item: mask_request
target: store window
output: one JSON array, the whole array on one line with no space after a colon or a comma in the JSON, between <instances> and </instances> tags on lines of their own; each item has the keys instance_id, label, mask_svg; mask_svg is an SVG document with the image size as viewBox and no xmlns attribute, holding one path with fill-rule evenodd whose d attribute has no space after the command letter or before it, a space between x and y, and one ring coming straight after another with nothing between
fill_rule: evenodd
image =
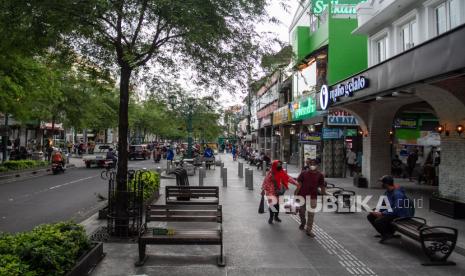
<instances>
[{"instance_id":1,"label":"store window","mask_svg":"<svg viewBox=\"0 0 465 276\"><path fill-rule=\"evenodd\" d=\"M405 51L415 46L418 42L418 35L417 24L416 20L411 20L411 21L403 25L400 29L400 40L402 44L401 50Z\"/></svg>"},{"instance_id":2,"label":"store window","mask_svg":"<svg viewBox=\"0 0 465 276\"><path fill-rule=\"evenodd\" d=\"M435 7L434 9L435 27L436 35L439 35L459 25L460 23L460 9L459 0L449 0L444 2L443 2Z\"/></svg>"},{"instance_id":3,"label":"store window","mask_svg":"<svg viewBox=\"0 0 465 276\"><path fill-rule=\"evenodd\" d=\"M376 52L375 55L376 59L376 63L378 63L382 62L387 59L387 36L377 40L375 43L375 48Z\"/></svg>"}]
</instances>

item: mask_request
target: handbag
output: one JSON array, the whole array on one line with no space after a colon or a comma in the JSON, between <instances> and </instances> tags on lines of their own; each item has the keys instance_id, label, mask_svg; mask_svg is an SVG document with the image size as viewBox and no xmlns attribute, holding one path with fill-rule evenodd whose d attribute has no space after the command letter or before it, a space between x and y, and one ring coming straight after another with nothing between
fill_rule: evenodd
<instances>
[{"instance_id":1,"label":"handbag","mask_svg":"<svg viewBox=\"0 0 465 276\"><path fill-rule=\"evenodd\" d=\"M262 193L261 198L259 205L258 212L259 214L263 214L265 212L264 209L265 209L264 206L264 196Z\"/></svg>"},{"instance_id":2,"label":"handbag","mask_svg":"<svg viewBox=\"0 0 465 276\"><path fill-rule=\"evenodd\" d=\"M286 191L286 189L283 184L282 186L281 184L281 188L279 190L278 187L273 171L272 173L272 180L274 185L275 191L276 192L278 196L284 195Z\"/></svg>"}]
</instances>

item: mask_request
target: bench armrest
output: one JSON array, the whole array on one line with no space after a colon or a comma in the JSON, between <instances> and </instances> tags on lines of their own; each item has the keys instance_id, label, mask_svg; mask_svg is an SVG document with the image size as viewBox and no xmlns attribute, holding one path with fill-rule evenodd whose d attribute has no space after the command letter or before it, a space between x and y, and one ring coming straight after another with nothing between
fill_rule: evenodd
<instances>
[{"instance_id":1,"label":"bench armrest","mask_svg":"<svg viewBox=\"0 0 465 276\"><path fill-rule=\"evenodd\" d=\"M424 227L424 226L428 224L427 223L426 219L418 217L406 217L402 218L397 218L392 221L392 222L396 223L394 222L399 222L404 220L408 220L410 219L418 221L421 223L422 223L417 229L419 230Z\"/></svg>"},{"instance_id":2,"label":"bench armrest","mask_svg":"<svg viewBox=\"0 0 465 276\"><path fill-rule=\"evenodd\" d=\"M444 226L433 226L431 227L427 226L429 227L425 227L421 229L420 230L420 235L424 234L423 233L423 232L434 229L446 229L452 232L455 237L456 240L458 235L458 230L456 228Z\"/></svg>"},{"instance_id":3,"label":"bench armrest","mask_svg":"<svg viewBox=\"0 0 465 276\"><path fill-rule=\"evenodd\" d=\"M325 187L328 188L335 188L336 186L334 184L330 183L324 183L326 184Z\"/></svg>"}]
</instances>

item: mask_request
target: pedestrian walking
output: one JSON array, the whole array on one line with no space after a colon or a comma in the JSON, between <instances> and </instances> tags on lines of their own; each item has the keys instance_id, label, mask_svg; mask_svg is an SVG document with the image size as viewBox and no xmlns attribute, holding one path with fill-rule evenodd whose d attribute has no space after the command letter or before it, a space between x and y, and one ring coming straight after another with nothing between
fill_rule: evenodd
<instances>
[{"instance_id":1,"label":"pedestrian walking","mask_svg":"<svg viewBox=\"0 0 465 276\"><path fill-rule=\"evenodd\" d=\"M320 188L323 195L327 194L326 193L324 176L318 169L316 160L307 158L308 169L302 171L297 179L299 186L295 193L295 194L304 198L306 203L300 207L299 212L300 220L301 222L299 228L301 230L305 230L307 235L311 237L315 236L312 231L315 213L313 212L316 208L317 204L318 188Z\"/></svg>"},{"instance_id":2,"label":"pedestrian walking","mask_svg":"<svg viewBox=\"0 0 465 276\"><path fill-rule=\"evenodd\" d=\"M355 152L351 149L349 149L346 158L347 164L350 172L350 176L352 177L356 168L357 157Z\"/></svg>"},{"instance_id":3,"label":"pedestrian walking","mask_svg":"<svg viewBox=\"0 0 465 276\"><path fill-rule=\"evenodd\" d=\"M416 164L418 160L418 151L416 148L408 155L407 160L407 168L409 176L409 181L412 181L413 177L413 173L416 166Z\"/></svg>"},{"instance_id":4,"label":"pedestrian walking","mask_svg":"<svg viewBox=\"0 0 465 276\"><path fill-rule=\"evenodd\" d=\"M169 146L167 150L167 162L171 164L172 164L174 157L174 152L171 146Z\"/></svg>"},{"instance_id":5,"label":"pedestrian walking","mask_svg":"<svg viewBox=\"0 0 465 276\"><path fill-rule=\"evenodd\" d=\"M282 196L288 188L289 183L293 184L297 186L299 185L297 181L290 177L284 169L283 171L282 162L279 160L274 160L272 164L271 169L267 174L262 184L262 195L265 195L267 197L269 209L269 218L268 223L272 225L273 221L280 222L282 221L279 217L279 196Z\"/></svg>"},{"instance_id":6,"label":"pedestrian walking","mask_svg":"<svg viewBox=\"0 0 465 276\"><path fill-rule=\"evenodd\" d=\"M211 166L214 162L214 153L212 149L209 145L206 145L206 147L204 151L204 156L205 164L206 168L210 170Z\"/></svg>"},{"instance_id":7,"label":"pedestrian walking","mask_svg":"<svg viewBox=\"0 0 465 276\"><path fill-rule=\"evenodd\" d=\"M232 145L232 149L231 152L233 157L233 161L236 161L236 154L237 152L235 144L233 147Z\"/></svg>"}]
</instances>

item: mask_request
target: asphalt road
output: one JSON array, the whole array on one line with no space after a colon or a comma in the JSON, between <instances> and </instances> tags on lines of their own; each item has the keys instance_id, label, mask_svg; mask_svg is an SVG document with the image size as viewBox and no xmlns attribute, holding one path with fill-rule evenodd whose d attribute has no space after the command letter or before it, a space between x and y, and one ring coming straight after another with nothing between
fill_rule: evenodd
<instances>
[{"instance_id":1,"label":"asphalt road","mask_svg":"<svg viewBox=\"0 0 465 276\"><path fill-rule=\"evenodd\" d=\"M29 179L2 184L0 184L0 232L16 232L29 230L40 224L49 223L65 220L72 220L79 222L89 217L98 211L106 203L98 200L97 194L107 195L108 186L107 182L100 177L101 169L72 168L62 174L54 175L50 174ZM154 168L154 162L148 161L130 161L130 167L139 168Z\"/></svg>"}]
</instances>

